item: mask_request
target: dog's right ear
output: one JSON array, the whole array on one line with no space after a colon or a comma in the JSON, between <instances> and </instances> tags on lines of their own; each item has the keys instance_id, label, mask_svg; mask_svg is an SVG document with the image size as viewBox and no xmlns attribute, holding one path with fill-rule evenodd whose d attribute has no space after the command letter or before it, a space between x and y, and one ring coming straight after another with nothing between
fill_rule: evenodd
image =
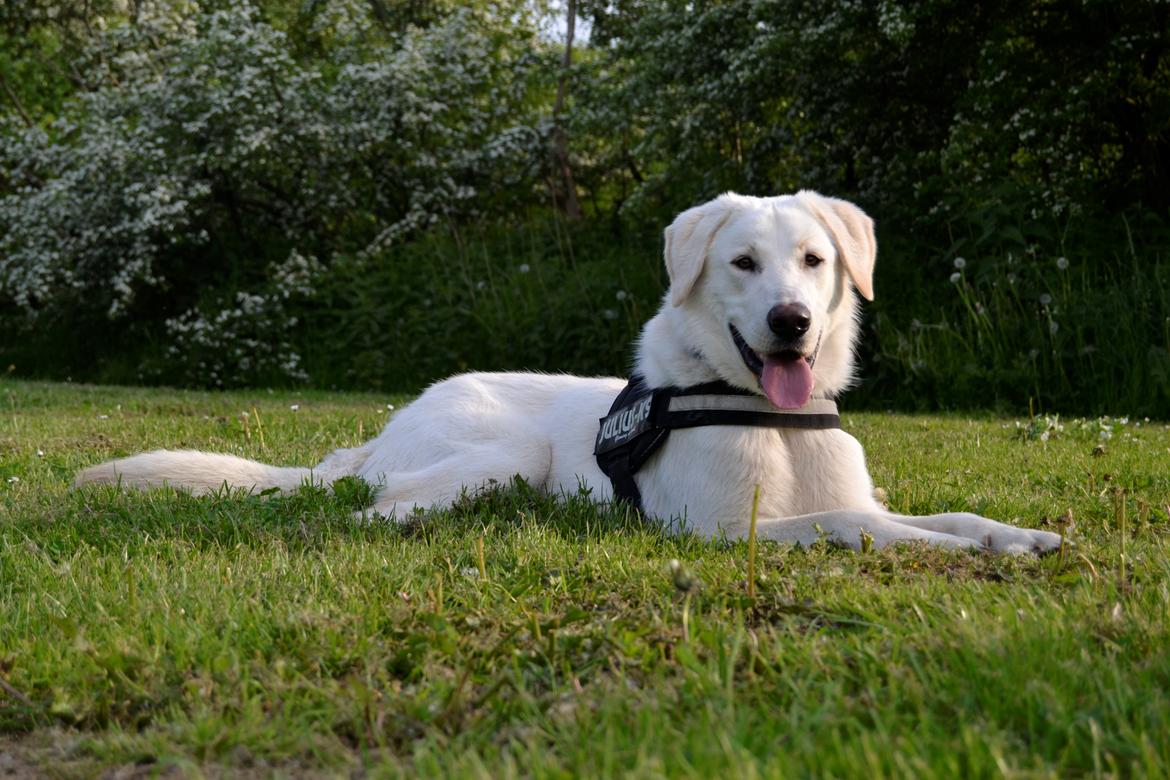
<instances>
[{"instance_id":1,"label":"dog's right ear","mask_svg":"<svg viewBox=\"0 0 1170 780\"><path fill-rule=\"evenodd\" d=\"M664 232L665 240L664 258L671 284L671 304L678 307L688 297L702 273L709 248L716 234L730 216L731 211L728 206L725 195L709 202L682 212Z\"/></svg>"}]
</instances>

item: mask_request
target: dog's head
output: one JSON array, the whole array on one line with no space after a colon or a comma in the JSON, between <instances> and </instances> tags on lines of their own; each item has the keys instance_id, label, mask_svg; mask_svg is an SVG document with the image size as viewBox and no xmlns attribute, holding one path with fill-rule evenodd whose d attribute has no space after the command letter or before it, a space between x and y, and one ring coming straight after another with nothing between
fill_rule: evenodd
<instances>
[{"instance_id":1,"label":"dog's head","mask_svg":"<svg viewBox=\"0 0 1170 780\"><path fill-rule=\"evenodd\" d=\"M805 404L816 388L819 395L832 395L846 387L851 378L853 345L857 329L857 304L850 287L871 301L876 247L872 220L854 204L803 190L795 195L761 198L727 194L680 214L665 232L665 260L671 283L669 301L686 315L687 337L721 377L733 385L760 390L777 408L796 408Z\"/></svg>"}]
</instances>

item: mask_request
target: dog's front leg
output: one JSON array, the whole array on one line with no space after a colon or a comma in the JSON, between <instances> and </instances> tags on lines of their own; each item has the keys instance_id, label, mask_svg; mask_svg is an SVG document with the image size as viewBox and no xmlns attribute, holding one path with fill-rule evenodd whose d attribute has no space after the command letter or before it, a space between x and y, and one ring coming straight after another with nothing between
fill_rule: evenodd
<instances>
[{"instance_id":1,"label":"dog's front leg","mask_svg":"<svg viewBox=\"0 0 1170 780\"><path fill-rule=\"evenodd\" d=\"M918 529L947 534L974 540L993 551L1014 554L1024 554L1029 553L1042 554L1059 549L1062 537L1057 533L1016 527L971 513L956 512L922 516L910 516L890 515L891 519L900 524Z\"/></svg>"},{"instance_id":2,"label":"dog's front leg","mask_svg":"<svg viewBox=\"0 0 1170 780\"><path fill-rule=\"evenodd\" d=\"M783 518L761 519L758 524L759 537L785 542L791 542L806 546L823 539L846 545L855 550L861 550L864 538L870 538L874 547L879 548L896 542L921 541L945 548L984 549L979 540L936 530L921 528L898 522L895 517L883 512L859 510L835 510Z\"/></svg>"}]
</instances>

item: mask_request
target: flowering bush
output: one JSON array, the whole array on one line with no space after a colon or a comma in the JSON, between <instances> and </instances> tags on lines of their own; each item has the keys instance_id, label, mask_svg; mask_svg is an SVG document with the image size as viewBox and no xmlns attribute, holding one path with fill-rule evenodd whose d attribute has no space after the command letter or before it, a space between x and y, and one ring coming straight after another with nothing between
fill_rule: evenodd
<instances>
[{"instance_id":1,"label":"flowering bush","mask_svg":"<svg viewBox=\"0 0 1170 780\"><path fill-rule=\"evenodd\" d=\"M221 296L206 306L193 308L176 317L166 320L165 325L172 342L166 353L169 359L159 371L188 384L221 386L242 386L280 379L308 380L291 337L299 319L293 313L296 304L313 297L315 283L322 270L320 263L293 250L287 260L270 268L268 288L259 293L237 292L232 297Z\"/></svg>"},{"instance_id":2,"label":"flowering bush","mask_svg":"<svg viewBox=\"0 0 1170 780\"><path fill-rule=\"evenodd\" d=\"M38 128L0 136L0 153L12 175L12 187L1 201L0 288L30 315L60 307L98 311L113 319L125 315L142 289L172 282L177 265L215 251L213 231L220 226L213 212L244 168L264 165L263 138L277 113L270 97L274 86L294 87L295 69L275 32L258 24L247 10L239 14L211 14L199 36L183 37L175 32L157 50L120 54L127 27L97 39L97 45L109 46L111 57L88 56L106 64L105 84L79 95L67 113L44 131Z\"/></svg>"},{"instance_id":3,"label":"flowering bush","mask_svg":"<svg viewBox=\"0 0 1170 780\"><path fill-rule=\"evenodd\" d=\"M21 311L28 321L66 316L71 323L97 329L165 322L176 341L168 356L224 350L223 360L204 363L251 372L279 364L290 379L304 376L279 338L270 341L245 334L286 333L291 326L288 302L270 276L274 259L298 252L329 258L336 249L374 255L390 241L444 219L458 218L488 208L504 183L519 181L540 146L527 113L526 80L540 59L531 55L524 19L457 11L429 28L411 28L375 44L361 31L367 4L339 4L320 19L315 33L331 40L326 58L305 64L293 59L290 41L249 4L201 14L162 5L153 21L116 27L97 36L86 54L94 87L80 92L60 117L45 128L6 125L0 133L0 167L8 175L0 194L0 301Z\"/></svg>"}]
</instances>

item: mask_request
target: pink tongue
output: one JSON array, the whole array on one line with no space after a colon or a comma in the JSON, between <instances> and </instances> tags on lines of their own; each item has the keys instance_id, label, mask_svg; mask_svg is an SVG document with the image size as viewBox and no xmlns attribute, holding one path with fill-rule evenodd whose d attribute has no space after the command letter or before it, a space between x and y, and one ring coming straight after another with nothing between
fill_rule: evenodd
<instances>
[{"instance_id":1,"label":"pink tongue","mask_svg":"<svg viewBox=\"0 0 1170 780\"><path fill-rule=\"evenodd\" d=\"M804 405L810 397L813 387L813 378L811 369L806 360L800 357L782 361L769 357L765 359L760 378L761 389L774 406L781 409L795 409Z\"/></svg>"}]
</instances>

